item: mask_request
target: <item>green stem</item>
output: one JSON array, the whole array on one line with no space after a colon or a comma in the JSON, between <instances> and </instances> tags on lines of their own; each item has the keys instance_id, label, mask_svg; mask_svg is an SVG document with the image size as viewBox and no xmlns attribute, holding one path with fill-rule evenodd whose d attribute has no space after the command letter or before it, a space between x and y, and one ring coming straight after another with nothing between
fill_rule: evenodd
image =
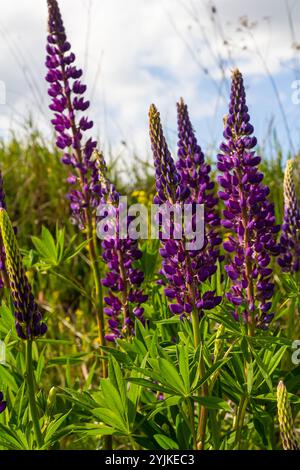
<instances>
[{"instance_id":1,"label":"green stem","mask_svg":"<svg viewBox=\"0 0 300 470\"><path fill-rule=\"evenodd\" d=\"M35 398L35 382L33 369L32 362L32 340L26 340L26 377L28 394L31 416L33 425L36 439L39 448L41 448L44 444L39 422L38 410Z\"/></svg>"},{"instance_id":2,"label":"green stem","mask_svg":"<svg viewBox=\"0 0 300 470\"><path fill-rule=\"evenodd\" d=\"M295 329L295 318L296 302L297 302L295 298L292 298L290 302L290 305L288 315L288 320L287 337L290 339L294 339Z\"/></svg>"},{"instance_id":3,"label":"green stem","mask_svg":"<svg viewBox=\"0 0 300 470\"><path fill-rule=\"evenodd\" d=\"M192 403L188 398L187 402L189 414L191 431L192 433L193 442L193 446L194 450L197 450L197 435L195 429L194 416L194 412L192 404Z\"/></svg>"},{"instance_id":4,"label":"green stem","mask_svg":"<svg viewBox=\"0 0 300 470\"><path fill-rule=\"evenodd\" d=\"M204 449L207 419L207 410L204 406L200 406L199 415L198 441L197 449L202 450ZM192 321L194 340L194 344L196 350L201 342L200 332L199 313L195 308L192 314ZM203 354L203 347L200 353L199 368L200 374L200 378L203 378L205 374L205 364ZM206 382L199 391L200 396L206 397L208 394L208 387Z\"/></svg>"},{"instance_id":5,"label":"green stem","mask_svg":"<svg viewBox=\"0 0 300 470\"><path fill-rule=\"evenodd\" d=\"M97 241L94 236L92 224L87 223L87 234L89 241L89 252L90 260L93 276L95 290L96 308L96 314L100 347L105 345L104 331L105 327L104 319L103 304L103 291L101 281L101 276L98 259L97 252ZM104 439L103 444L104 450L112 450L113 445L113 441L112 436L108 435L103 438ZM107 364L104 358L104 352L101 347L100 353L102 357L102 375L104 378L108 377L108 371Z\"/></svg>"},{"instance_id":6,"label":"green stem","mask_svg":"<svg viewBox=\"0 0 300 470\"><path fill-rule=\"evenodd\" d=\"M101 275L99 267L99 263L97 258L96 249L96 242L93 233L93 229L92 225L89 221L87 224L87 236L89 240L89 255L93 277L95 293L95 298L96 314L100 347L105 345L104 330L105 325L104 324L103 301L103 291L101 281ZM102 376L107 378L107 368L105 360L103 358L102 363ZM102 347L100 353L103 357L103 352Z\"/></svg>"},{"instance_id":7,"label":"green stem","mask_svg":"<svg viewBox=\"0 0 300 470\"><path fill-rule=\"evenodd\" d=\"M192 326L193 328L194 344L196 350L200 344L200 330L199 315L197 311L195 309L192 313Z\"/></svg>"},{"instance_id":8,"label":"green stem","mask_svg":"<svg viewBox=\"0 0 300 470\"><path fill-rule=\"evenodd\" d=\"M207 417L207 408L203 406L201 406L199 418L199 433L198 450L204 450L205 438L206 433ZM200 362L200 370L201 378L203 378L205 374L205 365L204 360L203 353L201 353ZM205 383L202 388L202 396L204 397L208 396L208 392L209 392L207 383Z\"/></svg>"},{"instance_id":9,"label":"green stem","mask_svg":"<svg viewBox=\"0 0 300 470\"><path fill-rule=\"evenodd\" d=\"M235 447L237 446L239 450L240 448L240 444L241 444L240 440L241 436L241 431L243 427L246 411L248 401L246 396L244 394L241 398L238 406L237 417L235 425L235 429L236 433L235 438Z\"/></svg>"}]
</instances>

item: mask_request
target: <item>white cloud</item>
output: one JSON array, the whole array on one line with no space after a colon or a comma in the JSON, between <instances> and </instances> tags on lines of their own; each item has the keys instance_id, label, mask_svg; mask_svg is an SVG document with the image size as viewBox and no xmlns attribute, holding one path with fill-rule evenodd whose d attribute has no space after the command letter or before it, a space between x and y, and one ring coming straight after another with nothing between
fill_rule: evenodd
<instances>
[{"instance_id":1,"label":"white cloud","mask_svg":"<svg viewBox=\"0 0 300 470\"><path fill-rule=\"evenodd\" d=\"M203 142L207 145L216 138L216 108L221 105L224 109L224 98L220 100L209 79L202 72L180 36L186 40L203 67L207 67L216 84L220 84L220 72L213 55L220 54L226 59L228 50L221 42L219 22L225 39L232 45L231 51L235 64L242 64L243 71L247 76L247 83L257 87L263 80L268 83L265 70L257 53L252 52L255 46L248 33L237 31L238 18L246 13L251 20L260 20L253 33L260 52L266 60L271 74L288 73L293 54L285 4L282 0L255 0L251 2L242 2L238 0L216 0L217 16L213 16L215 23L211 23L209 2L182 0L94 0L59 0L67 32L80 65L87 64L87 72L85 79L91 92L98 69L101 71L96 83L91 112L102 141L118 149L120 140L126 140L129 146L134 147L144 156L149 152L147 113L150 102L155 102L160 110L171 141L175 141L176 115L175 102L182 95L190 106L191 117L198 123L205 118L207 125L205 132L200 129ZM47 110L48 101L44 79L44 48L46 39L46 0L11 0L1 5L0 78L7 84L7 106L0 109L2 133L11 125L17 126L30 110L43 130L48 128L49 114ZM193 22L185 8L193 4L199 13L199 24ZM294 24L298 24L300 9L297 4L293 11ZM269 89L266 104L274 100L273 92ZM208 39L210 46L205 45L204 33ZM88 5L92 8L88 17ZM282 90L288 96L289 90ZM269 16L271 21L262 18Z\"/></svg>"}]
</instances>

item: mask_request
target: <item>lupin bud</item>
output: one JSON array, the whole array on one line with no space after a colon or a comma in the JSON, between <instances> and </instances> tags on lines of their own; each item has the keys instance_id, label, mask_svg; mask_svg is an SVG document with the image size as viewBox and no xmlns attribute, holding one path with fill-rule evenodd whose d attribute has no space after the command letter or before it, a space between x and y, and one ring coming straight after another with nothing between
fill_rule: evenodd
<instances>
[{"instance_id":1,"label":"lupin bud","mask_svg":"<svg viewBox=\"0 0 300 470\"><path fill-rule=\"evenodd\" d=\"M49 392L47 400L47 415L50 416L52 415L56 400L56 387L52 387Z\"/></svg>"},{"instance_id":2,"label":"lupin bud","mask_svg":"<svg viewBox=\"0 0 300 470\"><path fill-rule=\"evenodd\" d=\"M278 416L279 424L281 439L284 450L300 450L295 433L294 429L294 425L292 415L287 389L282 381L280 381L277 388L277 400Z\"/></svg>"},{"instance_id":3,"label":"lupin bud","mask_svg":"<svg viewBox=\"0 0 300 470\"><path fill-rule=\"evenodd\" d=\"M176 202L176 192L179 182L179 175L176 169L174 161L168 148L167 142L164 137L159 113L154 104L151 104L149 112L149 122L151 146L154 158L156 181L157 193L154 203L164 203L168 201L172 203Z\"/></svg>"},{"instance_id":4,"label":"lupin bud","mask_svg":"<svg viewBox=\"0 0 300 470\"><path fill-rule=\"evenodd\" d=\"M216 363L221 357L223 353L224 340L221 338L224 333L225 329L224 325L222 324L218 327L217 331L214 346L214 363Z\"/></svg>"},{"instance_id":5,"label":"lupin bud","mask_svg":"<svg viewBox=\"0 0 300 470\"><path fill-rule=\"evenodd\" d=\"M284 272L289 272L291 273L300 271L300 209L298 203L293 176L293 172L294 162L290 159L287 163L284 178L284 221L282 228L280 241L281 249L281 254L278 260L278 263Z\"/></svg>"},{"instance_id":6,"label":"lupin bud","mask_svg":"<svg viewBox=\"0 0 300 470\"><path fill-rule=\"evenodd\" d=\"M3 243L5 254L5 264L9 280L10 290L14 305L15 311L15 323L18 336L22 339L32 339L44 335L47 330L47 326L42 321L42 315L38 308L33 296L30 285L26 276L20 252L13 228L8 215L4 208L0 208L0 231Z\"/></svg>"}]
</instances>

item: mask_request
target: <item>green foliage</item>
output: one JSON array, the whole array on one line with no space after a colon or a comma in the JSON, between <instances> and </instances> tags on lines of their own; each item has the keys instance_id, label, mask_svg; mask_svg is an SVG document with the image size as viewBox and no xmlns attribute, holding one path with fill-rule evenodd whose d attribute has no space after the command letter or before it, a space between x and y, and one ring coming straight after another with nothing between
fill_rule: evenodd
<instances>
[{"instance_id":1,"label":"green foliage","mask_svg":"<svg viewBox=\"0 0 300 470\"><path fill-rule=\"evenodd\" d=\"M96 320L93 314L93 279L87 255L87 243L82 234L76 233L68 217L66 170L60 163L57 152L47 147L38 133L32 132L27 141L21 142L14 136L8 144L1 143L0 158L10 217L18 231L18 239L29 279L40 307L45 313L49 329L46 337L33 344L33 361L39 422L44 442L42 449L103 449L107 444L107 436L111 436L115 449L193 449L197 440L199 411L201 407L207 409L207 421L205 449L259 449L272 450L281 448L277 416L276 389L280 379L285 383L295 426L299 428L299 414L300 366L292 363L293 340L300 339L299 305L300 301L299 279L281 272L274 264L276 288L273 304L275 318L269 330L256 332L255 337L249 337L243 323L232 319L230 304L225 298L220 306L209 312L201 322L201 345L195 350L191 323L170 315L163 289L155 283L160 262L157 240L141 242L143 255L140 265L145 274L145 287L150 298L145 307L146 327L136 320L136 336L130 340L119 340L116 346L108 344L103 348L108 370L107 379L100 376L100 355ZM1 289L0 323L0 339L6 344L6 364L0 364L0 388L7 402L7 408L0 416L0 449L24 450L37 448L29 407L27 387L24 381L25 368L25 351L15 332L12 303L7 289ZM281 221L283 209L282 190L282 159L280 151L276 158L263 160L263 169L276 210L277 221ZM130 196L133 190L143 190L147 195L153 192L153 177L149 169L135 163L126 192ZM218 272L204 288L214 289L223 297L229 286L220 265ZM110 176L115 177L120 188L125 184L113 164ZM199 367L201 358L204 362L204 374Z\"/></svg>"}]
</instances>

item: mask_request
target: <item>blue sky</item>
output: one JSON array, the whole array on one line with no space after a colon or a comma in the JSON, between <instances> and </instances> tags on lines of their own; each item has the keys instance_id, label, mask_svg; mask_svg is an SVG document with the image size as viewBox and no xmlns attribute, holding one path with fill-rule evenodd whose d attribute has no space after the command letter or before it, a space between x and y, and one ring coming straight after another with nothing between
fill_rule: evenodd
<instances>
[{"instance_id":1,"label":"blue sky","mask_svg":"<svg viewBox=\"0 0 300 470\"><path fill-rule=\"evenodd\" d=\"M182 96L188 104L199 142L205 151L215 153L215 149L222 138L222 121L229 99L230 70L237 65L244 75L249 107L258 140L267 156L271 151L271 129L275 129L286 156L292 146L297 151L300 147L299 117L300 105L292 102L292 82L300 76L297 29L300 19L300 2L292 0L218 0L212 1L200 0L59 0L68 35L79 64L83 66L92 104L90 113L96 124L96 131L103 148L126 160L136 152L143 160L150 157L147 115L149 106L153 101L161 112L164 127L172 149L176 143L176 101ZM35 121L49 139L51 135L49 124L50 115L47 109L48 101L44 79L45 72L46 0L11 0L1 6L0 35L0 79L6 86L6 104L0 106L0 134L7 138L11 129L21 133L24 119L31 111ZM278 101L279 96L290 133L290 143ZM292 23L287 13L291 13Z\"/></svg>"}]
</instances>

